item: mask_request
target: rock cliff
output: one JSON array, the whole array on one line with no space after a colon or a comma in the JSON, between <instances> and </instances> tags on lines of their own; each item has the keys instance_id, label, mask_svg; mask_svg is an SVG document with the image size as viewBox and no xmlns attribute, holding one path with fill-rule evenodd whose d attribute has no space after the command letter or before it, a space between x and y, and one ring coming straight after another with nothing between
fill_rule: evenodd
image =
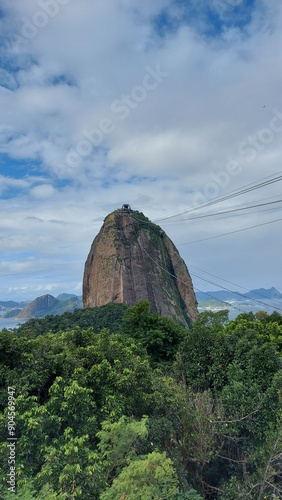
<instances>
[{"instance_id":1,"label":"rock cliff","mask_svg":"<svg viewBox=\"0 0 282 500\"><path fill-rule=\"evenodd\" d=\"M147 299L152 304L152 310L157 311L164 316L170 317L186 325L195 319L197 315L197 303L190 275L184 261L173 243L160 227L152 223L141 213L137 211L127 211L117 210L106 217L103 225L93 242L85 266L83 284L83 308L101 306L110 302L120 302L131 305L143 299Z\"/></svg>"}]
</instances>

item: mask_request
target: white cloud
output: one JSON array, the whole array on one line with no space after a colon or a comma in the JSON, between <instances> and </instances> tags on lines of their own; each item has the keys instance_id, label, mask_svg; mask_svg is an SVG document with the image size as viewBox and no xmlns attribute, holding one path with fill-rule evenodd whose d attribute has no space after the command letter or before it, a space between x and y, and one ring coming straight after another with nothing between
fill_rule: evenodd
<instances>
[{"instance_id":1,"label":"white cloud","mask_svg":"<svg viewBox=\"0 0 282 500\"><path fill-rule=\"evenodd\" d=\"M42 184L44 185L39 185L35 187L31 190L31 195L35 197L36 198L49 198L55 195L55 190L52 185L48 184Z\"/></svg>"},{"instance_id":2,"label":"white cloud","mask_svg":"<svg viewBox=\"0 0 282 500\"><path fill-rule=\"evenodd\" d=\"M277 131L270 143L257 152L252 162L239 153L239 145L271 125L274 107L282 112L280 59L282 12L280 2L273 0L258 1L250 23L242 29L228 26L220 37L202 36L207 18L201 15L205 2L197 2L198 18L185 23L171 0L144 1L108 0L104 2L68 1L31 39L14 39L23 30L23 17L33 22L34 16L41 8L36 0L4 0L3 6L9 14L3 25L7 63L0 73L0 104L1 108L0 149L7 167L0 179L0 193L9 197L1 200L1 246L6 273L35 272L28 280L29 291L45 285L37 282L37 278L54 284L65 282L73 287L80 281L89 247L106 214L123 203L129 203L153 219L180 211L193 205L196 193L207 196L207 184L232 161L240 162L240 173L232 176L224 188L218 187L218 194L230 191L280 170L281 136ZM247 235L243 233L237 238L241 245L234 245L233 240L215 240L203 247L183 247L183 254L188 262L208 261L219 275L235 268L234 274L239 273L246 247ZM225 231L227 226L253 225L261 216L253 214L250 220L215 221L211 224L186 222L183 227L168 225L170 235L179 242L194 239ZM133 89L141 86L148 67L157 68L170 74L140 102L134 101L124 121L113 109L113 102L132 96ZM66 156L71 149L76 150L85 130L97 129L103 119L110 119L114 125L112 133L103 134L103 140L74 166L66 164ZM152 18L164 9L170 7L169 13L180 25L161 39L153 28ZM268 254L267 242L262 243L258 233L253 233L254 242L248 240L248 259L257 250L256 241L260 241L261 253ZM276 279L275 268L278 264L274 257L265 266L265 279ZM279 195L279 188L274 188L257 195L262 197ZM268 238L277 238L278 229L274 227L266 233ZM33 256L33 267L21 256L27 254ZM258 273L253 271L250 283L258 279ZM13 56L17 63L13 66L8 59ZM9 285L4 281L2 295ZM257 199L254 193L249 200Z\"/></svg>"},{"instance_id":3,"label":"white cloud","mask_svg":"<svg viewBox=\"0 0 282 500\"><path fill-rule=\"evenodd\" d=\"M15 179L13 178L0 175L0 193L3 194L7 189L12 188L23 189L28 187L29 185L28 181L20 179Z\"/></svg>"}]
</instances>

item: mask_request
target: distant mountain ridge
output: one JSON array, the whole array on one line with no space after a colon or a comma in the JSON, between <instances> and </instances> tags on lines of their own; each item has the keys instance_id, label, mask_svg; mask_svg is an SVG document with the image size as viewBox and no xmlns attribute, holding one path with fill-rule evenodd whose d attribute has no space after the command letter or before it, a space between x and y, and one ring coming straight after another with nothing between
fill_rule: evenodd
<instances>
[{"instance_id":1,"label":"distant mountain ridge","mask_svg":"<svg viewBox=\"0 0 282 500\"><path fill-rule=\"evenodd\" d=\"M282 294L275 288L273 287L269 289L261 288L253 290L243 294L226 290L222 290L202 292L197 292L196 295L198 302L198 308L199 312L208 311L214 312L225 309L229 309L229 319L234 319L238 314L251 312L255 313L262 310L270 314L275 311L282 313Z\"/></svg>"},{"instance_id":2,"label":"distant mountain ridge","mask_svg":"<svg viewBox=\"0 0 282 500\"><path fill-rule=\"evenodd\" d=\"M261 297L269 299L282 299L282 295L276 288L272 287L270 289L266 289L262 288L253 290L243 295L248 298L256 298Z\"/></svg>"},{"instance_id":3,"label":"distant mountain ridge","mask_svg":"<svg viewBox=\"0 0 282 500\"><path fill-rule=\"evenodd\" d=\"M56 298L57 300L62 301L67 301L74 298L78 298L78 296L74 294L64 293L59 294Z\"/></svg>"},{"instance_id":4,"label":"distant mountain ridge","mask_svg":"<svg viewBox=\"0 0 282 500\"><path fill-rule=\"evenodd\" d=\"M28 301L21 302L9 301L0 301L0 308L8 308L23 307L29 303Z\"/></svg>"},{"instance_id":5,"label":"distant mountain ridge","mask_svg":"<svg viewBox=\"0 0 282 500\"><path fill-rule=\"evenodd\" d=\"M59 301L51 295L47 294L48 295L41 296L37 298L29 304L17 315L17 319L28 319L34 317L39 318L44 316L50 312Z\"/></svg>"},{"instance_id":6,"label":"distant mountain ridge","mask_svg":"<svg viewBox=\"0 0 282 500\"><path fill-rule=\"evenodd\" d=\"M59 296L57 296L61 298L56 298L49 294L42 296L38 297L33 301L26 306L22 310L16 317L18 319L42 318L48 315L60 315L66 312L73 312L74 310L82 307L82 301L78 296L70 294L62 294Z\"/></svg>"},{"instance_id":7,"label":"distant mountain ridge","mask_svg":"<svg viewBox=\"0 0 282 500\"><path fill-rule=\"evenodd\" d=\"M232 291L224 290L201 292L196 292L199 312L207 310L216 310L229 308L231 312L231 316L244 311L251 311L266 310L270 312L276 308L279 312L282 311L282 293L274 287L268 289L264 288L255 289L245 293L241 294ZM13 301L0 301L0 317L5 318L28 319L32 317L37 318L42 318L48 315L60 315L66 312L72 312L76 309L82 308L82 297L74 294L63 293L55 297L49 294L39 297L30 302L24 301L19 302Z\"/></svg>"},{"instance_id":8,"label":"distant mountain ridge","mask_svg":"<svg viewBox=\"0 0 282 500\"><path fill-rule=\"evenodd\" d=\"M198 301L202 301L211 298L228 301L229 300L243 301L250 298L251 299L261 300L266 299L282 299L282 294L274 286L269 289L261 288L252 290L246 293L224 290L213 291L201 292L196 292L196 296Z\"/></svg>"}]
</instances>

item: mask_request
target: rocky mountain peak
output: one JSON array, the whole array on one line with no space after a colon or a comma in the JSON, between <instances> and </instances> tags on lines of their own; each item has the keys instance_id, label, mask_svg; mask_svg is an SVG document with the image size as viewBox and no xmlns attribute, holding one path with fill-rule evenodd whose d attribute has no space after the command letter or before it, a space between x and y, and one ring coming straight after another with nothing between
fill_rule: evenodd
<instances>
[{"instance_id":1,"label":"rocky mountain peak","mask_svg":"<svg viewBox=\"0 0 282 500\"><path fill-rule=\"evenodd\" d=\"M27 319L33 317L43 317L46 313L46 311L50 310L59 302L56 298L49 294L38 297L24 308L17 316L18 319Z\"/></svg>"},{"instance_id":2,"label":"rocky mountain peak","mask_svg":"<svg viewBox=\"0 0 282 500\"><path fill-rule=\"evenodd\" d=\"M197 317L197 303L191 278L185 263L171 240L160 227L150 221L143 213L131 210L129 205L124 205L122 209L112 212L105 218L104 223L93 242L85 264L83 283L83 304L85 308L90 307L100 306L110 302L120 302L131 305L143 299L147 299L152 304L152 310L157 311L164 316L171 317L185 325Z\"/></svg>"}]
</instances>

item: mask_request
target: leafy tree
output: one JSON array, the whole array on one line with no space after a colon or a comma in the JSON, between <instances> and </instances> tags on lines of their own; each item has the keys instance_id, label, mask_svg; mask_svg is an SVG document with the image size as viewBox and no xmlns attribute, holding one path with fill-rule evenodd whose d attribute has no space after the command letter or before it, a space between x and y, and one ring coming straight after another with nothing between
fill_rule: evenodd
<instances>
[{"instance_id":1,"label":"leafy tree","mask_svg":"<svg viewBox=\"0 0 282 500\"><path fill-rule=\"evenodd\" d=\"M68 499L98 500L100 491L103 485L103 471L97 453L91 449L88 435L76 436L72 428L67 428L61 437L53 440L52 445L45 449L45 458L44 463L40 471L35 478L35 483L39 489L47 482L50 482L53 488L60 494L65 494Z\"/></svg>"},{"instance_id":2,"label":"leafy tree","mask_svg":"<svg viewBox=\"0 0 282 500\"><path fill-rule=\"evenodd\" d=\"M224 328L228 318L228 311L221 311L217 313L204 312L200 314L194 323L191 330L188 331L176 355L174 368L175 372L179 379L194 390L207 390L213 387L214 381L211 371L215 361L217 365L216 372L221 378L223 374L222 363L228 363L229 357L228 349L223 334ZM228 361L224 361L217 351L219 346L221 350L225 348L223 355ZM213 360L216 353L217 359Z\"/></svg>"},{"instance_id":3,"label":"leafy tree","mask_svg":"<svg viewBox=\"0 0 282 500\"><path fill-rule=\"evenodd\" d=\"M110 478L115 470L115 474L119 473L123 466L128 464L132 459L136 457L136 447L139 441L147 437L148 433L147 425L148 423L148 417L143 417L140 422L134 419L123 416L116 422L104 421L102 424L102 429L97 434L97 436L100 440L98 447L100 456L105 468L108 470L107 476Z\"/></svg>"},{"instance_id":4,"label":"leafy tree","mask_svg":"<svg viewBox=\"0 0 282 500\"><path fill-rule=\"evenodd\" d=\"M144 349L131 339L113 335L106 330L97 335L90 329L84 331L76 328L71 331L39 336L34 339L24 339L26 350L22 349L13 373L17 384L16 391L17 425L18 451L17 455L18 469L17 476L22 483L28 478L36 478L38 490L48 480L57 492L79 495L83 498L94 498L90 490L98 491L99 482L95 475L99 462L96 457L98 438L96 434L102 421L106 418L117 419L123 415L142 415L152 404L146 400L151 388L152 371ZM0 415L0 434L3 452L0 459L4 481L7 465L6 427L7 417L6 408L4 415ZM99 468L98 477L104 477ZM92 469L87 469L87 462Z\"/></svg>"},{"instance_id":5,"label":"leafy tree","mask_svg":"<svg viewBox=\"0 0 282 500\"><path fill-rule=\"evenodd\" d=\"M16 488L16 495L17 500L66 500L66 494L58 494L52 489L48 483L44 486L40 492L36 492L36 490L30 483L23 486ZM15 493L4 491L0 492L2 500L14 500L15 496Z\"/></svg>"},{"instance_id":6,"label":"leafy tree","mask_svg":"<svg viewBox=\"0 0 282 500\"><path fill-rule=\"evenodd\" d=\"M281 363L275 347L270 340L270 332L277 332L277 323L263 324L257 319L243 317L227 324L223 314L221 317L209 313L199 317L181 345L174 366L177 380L189 388L195 401L199 398L198 394L193 395L194 391L200 391L205 395L205 390L209 390L212 411L210 412L211 422L207 434L211 444L204 451L205 462L193 472L189 463L191 456L186 452L187 462L184 467L197 479L198 484L210 483L216 489L220 480L230 477L235 465L239 481L243 481L246 474L251 472L254 466L253 455L254 450L262 450L270 428L276 425L277 414L280 408L279 389L281 382L280 370ZM183 450L192 449L194 453L198 448L197 439L200 430L191 432L191 406L189 411L180 418L189 432L181 432L182 437L188 436L183 443ZM208 422L209 409L204 407L204 415ZM190 436L196 436L196 441L192 443ZM202 436L207 435L202 430Z\"/></svg>"},{"instance_id":7,"label":"leafy tree","mask_svg":"<svg viewBox=\"0 0 282 500\"><path fill-rule=\"evenodd\" d=\"M256 314L239 316L229 323L226 312L200 314L191 330L186 330L170 320L151 313L149 303L142 302L131 308L105 308L101 311L94 310L80 311L57 318L51 317L32 323L21 333L0 331L0 496L7 500L7 386L16 386L17 431L17 496L24 500L36 498L50 500L54 498L97 500L101 498L136 498L168 498L196 500L200 498L227 500L235 499L273 500L280 496L281 470L281 389L282 385L281 354L281 315ZM115 325L98 332L97 325Z\"/></svg>"},{"instance_id":8,"label":"leafy tree","mask_svg":"<svg viewBox=\"0 0 282 500\"><path fill-rule=\"evenodd\" d=\"M146 499L159 500L177 500L179 492L177 477L171 460L167 458L165 453L160 453L155 451L140 459L131 461L128 466L123 468L119 475L114 480L110 488L103 493L100 498L102 500L116 500L119 498L130 500L142 500Z\"/></svg>"},{"instance_id":9,"label":"leafy tree","mask_svg":"<svg viewBox=\"0 0 282 500\"><path fill-rule=\"evenodd\" d=\"M204 496L203 498L197 491L192 488L189 487L185 492L181 493L177 496L177 500L203 500Z\"/></svg>"},{"instance_id":10,"label":"leafy tree","mask_svg":"<svg viewBox=\"0 0 282 500\"><path fill-rule=\"evenodd\" d=\"M123 322L120 328L120 332L138 340L146 349L150 357L154 363L172 362L176 353L180 343L185 337L186 333L186 329L169 318L162 317L157 313L150 313L151 307L149 301L143 300L133 306L129 307L125 313Z\"/></svg>"},{"instance_id":11,"label":"leafy tree","mask_svg":"<svg viewBox=\"0 0 282 500\"><path fill-rule=\"evenodd\" d=\"M278 357L274 345L270 345L270 336L275 331L275 327L265 326L259 322L249 321L244 318L235 322L224 325L225 320L224 315L218 317L216 312L213 319L212 313L204 313L194 324L192 330L188 332L176 356L175 369L178 379L185 379L186 384L195 390L202 390L211 389L216 392L221 391L230 378L229 371L234 364L241 368L248 376L249 381L253 380L264 390L268 387L274 375L281 368L281 362Z\"/></svg>"},{"instance_id":12,"label":"leafy tree","mask_svg":"<svg viewBox=\"0 0 282 500\"><path fill-rule=\"evenodd\" d=\"M31 338L51 332L55 332L71 330L77 326L83 329L93 328L94 332L100 332L103 328L107 328L112 332L116 332L121 324L124 314L128 307L124 304L119 304L111 303L100 307L81 309L76 309L73 313L67 312L62 315L49 315L41 319L31 319L19 326L19 327L15 332L20 336Z\"/></svg>"}]
</instances>

